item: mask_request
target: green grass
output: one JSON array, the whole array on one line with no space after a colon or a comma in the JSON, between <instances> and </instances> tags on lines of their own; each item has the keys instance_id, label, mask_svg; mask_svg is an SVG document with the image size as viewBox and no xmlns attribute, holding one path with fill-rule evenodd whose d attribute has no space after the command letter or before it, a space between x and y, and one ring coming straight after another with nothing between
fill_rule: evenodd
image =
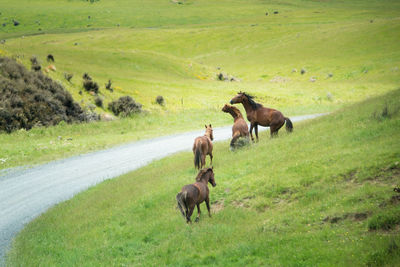
<instances>
[{"instance_id":1,"label":"green grass","mask_svg":"<svg viewBox=\"0 0 400 267\"><path fill-rule=\"evenodd\" d=\"M400 142L400 89L383 96L368 100L316 120L296 124L293 134L280 133L277 139L270 139L267 133L262 133L258 144L230 153L228 142L215 143L214 168L217 186L210 189L213 217L208 219L203 205L203 215L199 223L187 225L176 208L175 195L183 185L193 182L196 172L193 167L193 154L181 153L152 163L146 167L100 184L51 209L29 224L15 239L7 264L11 266L92 266L129 265L158 266L162 265L185 266L203 265L224 266L350 266L381 265L396 266L400 259L399 204L391 200L394 187L400 184Z\"/></svg>"},{"instance_id":2,"label":"green grass","mask_svg":"<svg viewBox=\"0 0 400 267\"><path fill-rule=\"evenodd\" d=\"M83 72L88 72L99 85L105 108L95 108L98 113L108 112L107 104L120 96L129 94L142 104L148 115L144 120L142 116L111 123L96 123L89 125L64 126L35 130L41 134L15 133L10 135L0 134L0 143L8 145L0 147L0 157L7 160L0 168L43 162L142 138L192 129L207 123L221 125L231 123L230 118L219 110L240 89L256 94L260 103L282 110L287 116L331 111L369 97L382 94L398 87L400 69L400 6L398 1L347 1L334 3L322 1L209 1L186 1L181 5L168 1L99 1L92 4L85 1L1 1L0 20L8 23L5 27L0 26L0 39L7 39L0 47L0 54L12 55L29 67L29 58L35 54L46 67L45 56L50 53L54 55L57 72L48 74L63 84L83 107L93 105L95 97L85 92L81 96ZM72 145L52 145L50 151L36 150L55 139L59 136L73 137ZM242 82L220 82L215 79L220 70L239 78ZM103 88L108 79L112 79L115 90L112 94ZM162 95L167 102L164 108L154 103L157 95ZM63 77L64 72L75 74L69 84ZM22 24L16 27L9 24L13 17ZM146 123L161 129L152 132ZM299 73L303 67L308 71L303 76ZM310 82L311 77L316 77L316 82ZM278 15L271 14L276 10L280 11ZM121 132L128 132L123 138Z\"/></svg>"}]
</instances>

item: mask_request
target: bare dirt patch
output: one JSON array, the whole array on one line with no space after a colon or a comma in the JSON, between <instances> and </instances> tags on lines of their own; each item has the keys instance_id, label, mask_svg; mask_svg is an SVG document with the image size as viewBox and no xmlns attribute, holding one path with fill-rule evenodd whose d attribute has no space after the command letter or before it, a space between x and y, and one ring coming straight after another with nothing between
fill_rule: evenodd
<instances>
[{"instance_id":1,"label":"bare dirt patch","mask_svg":"<svg viewBox=\"0 0 400 267\"><path fill-rule=\"evenodd\" d=\"M337 223L342 220L349 219L353 220L354 221L362 221L366 219L370 216L370 212L359 212L355 213L347 213L341 216L328 216L323 219L324 224L325 223L329 222L332 224Z\"/></svg>"},{"instance_id":2,"label":"bare dirt patch","mask_svg":"<svg viewBox=\"0 0 400 267\"><path fill-rule=\"evenodd\" d=\"M224 204L224 200L219 200L221 201L215 201L217 202L213 203L211 208L213 212L213 213L217 213L221 211L225 208Z\"/></svg>"}]
</instances>

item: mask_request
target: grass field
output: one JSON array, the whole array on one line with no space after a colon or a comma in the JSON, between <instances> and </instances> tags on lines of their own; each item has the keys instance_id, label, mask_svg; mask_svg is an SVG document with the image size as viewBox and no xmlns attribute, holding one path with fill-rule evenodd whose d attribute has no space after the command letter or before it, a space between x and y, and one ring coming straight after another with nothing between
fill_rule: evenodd
<instances>
[{"instance_id":1,"label":"grass field","mask_svg":"<svg viewBox=\"0 0 400 267\"><path fill-rule=\"evenodd\" d=\"M46 67L46 55L50 53L55 56L57 71L48 74L63 84L84 108L94 104L94 96L87 93L79 94L82 89L82 74L87 71L99 84L105 108L95 108L98 113L108 112L107 103L127 93L143 104L146 114L109 123L101 122L88 125L62 125L50 128L39 128L29 132L21 131L11 134L0 134L0 169L26 164L35 164L143 138L199 128L208 123L219 126L231 123L231 118L219 110L240 89L257 95L257 102L282 110L287 116L332 111L355 102L396 89L400 80L400 3L396 1L348 1L335 3L322 1L184 1L180 4L170 1L97 1L92 3L85 1L26 1L0 1L0 20L5 26L0 25L0 39L6 40L0 47L0 54L11 55L29 67L29 57L36 55ZM221 71L237 77L241 82L220 82L215 77ZM106 91L103 84L112 79L115 89L113 93ZM157 105L154 98L160 94L167 100L164 107ZM69 84L63 77L65 72L75 75ZM17 20L21 25L13 26L12 19ZM306 74L299 74L304 67Z\"/></svg>"},{"instance_id":2,"label":"grass field","mask_svg":"<svg viewBox=\"0 0 400 267\"><path fill-rule=\"evenodd\" d=\"M368 100L312 121L297 124L293 134L280 133L279 138L271 139L263 132L259 143L235 152L229 152L229 142L215 143L214 168L217 186L210 189L213 217L208 219L203 205L203 215L199 223L187 225L176 208L175 196L182 186L192 182L196 174L191 153L181 153L153 163L139 170L105 182L51 209L28 225L18 236L8 257L8 266L118 266L196 266L200 265L229 266L396 266L400 259L400 200L393 188L400 185L400 101L400 89L383 96Z\"/></svg>"}]
</instances>

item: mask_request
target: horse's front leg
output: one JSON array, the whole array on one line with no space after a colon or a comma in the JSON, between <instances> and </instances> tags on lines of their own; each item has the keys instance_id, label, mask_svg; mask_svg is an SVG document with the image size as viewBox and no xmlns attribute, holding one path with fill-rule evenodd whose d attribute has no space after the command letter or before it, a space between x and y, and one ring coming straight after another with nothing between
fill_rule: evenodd
<instances>
[{"instance_id":1,"label":"horse's front leg","mask_svg":"<svg viewBox=\"0 0 400 267\"><path fill-rule=\"evenodd\" d=\"M255 133L257 141L257 143L259 139L258 136L258 124L255 124L254 129L255 129Z\"/></svg>"},{"instance_id":2,"label":"horse's front leg","mask_svg":"<svg viewBox=\"0 0 400 267\"><path fill-rule=\"evenodd\" d=\"M200 208L200 204L197 204L197 209L198 213L196 218L195 221L196 222L198 222L200 218L201 213Z\"/></svg>"},{"instance_id":3,"label":"horse's front leg","mask_svg":"<svg viewBox=\"0 0 400 267\"><path fill-rule=\"evenodd\" d=\"M205 200L208 212L209 216L210 217L211 217L210 208L209 202L209 198L207 195L207 198Z\"/></svg>"},{"instance_id":4,"label":"horse's front leg","mask_svg":"<svg viewBox=\"0 0 400 267\"><path fill-rule=\"evenodd\" d=\"M252 141L254 142L254 138L252 132L253 128L253 124L251 122L250 127L250 136Z\"/></svg>"},{"instance_id":5,"label":"horse's front leg","mask_svg":"<svg viewBox=\"0 0 400 267\"><path fill-rule=\"evenodd\" d=\"M212 152L209 154L210 158L210 164L212 167L212 163L213 157Z\"/></svg>"}]
</instances>

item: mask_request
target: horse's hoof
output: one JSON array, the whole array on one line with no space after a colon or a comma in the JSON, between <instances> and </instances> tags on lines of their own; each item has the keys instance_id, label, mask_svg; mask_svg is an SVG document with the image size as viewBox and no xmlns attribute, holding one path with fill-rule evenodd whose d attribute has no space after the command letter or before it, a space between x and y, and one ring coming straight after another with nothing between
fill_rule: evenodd
<instances>
[{"instance_id":1,"label":"horse's hoof","mask_svg":"<svg viewBox=\"0 0 400 267\"><path fill-rule=\"evenodd\" d=\"M195 220L195 222L199 222L199 218L198 216Z\"/></svg>"}]
</instances>

